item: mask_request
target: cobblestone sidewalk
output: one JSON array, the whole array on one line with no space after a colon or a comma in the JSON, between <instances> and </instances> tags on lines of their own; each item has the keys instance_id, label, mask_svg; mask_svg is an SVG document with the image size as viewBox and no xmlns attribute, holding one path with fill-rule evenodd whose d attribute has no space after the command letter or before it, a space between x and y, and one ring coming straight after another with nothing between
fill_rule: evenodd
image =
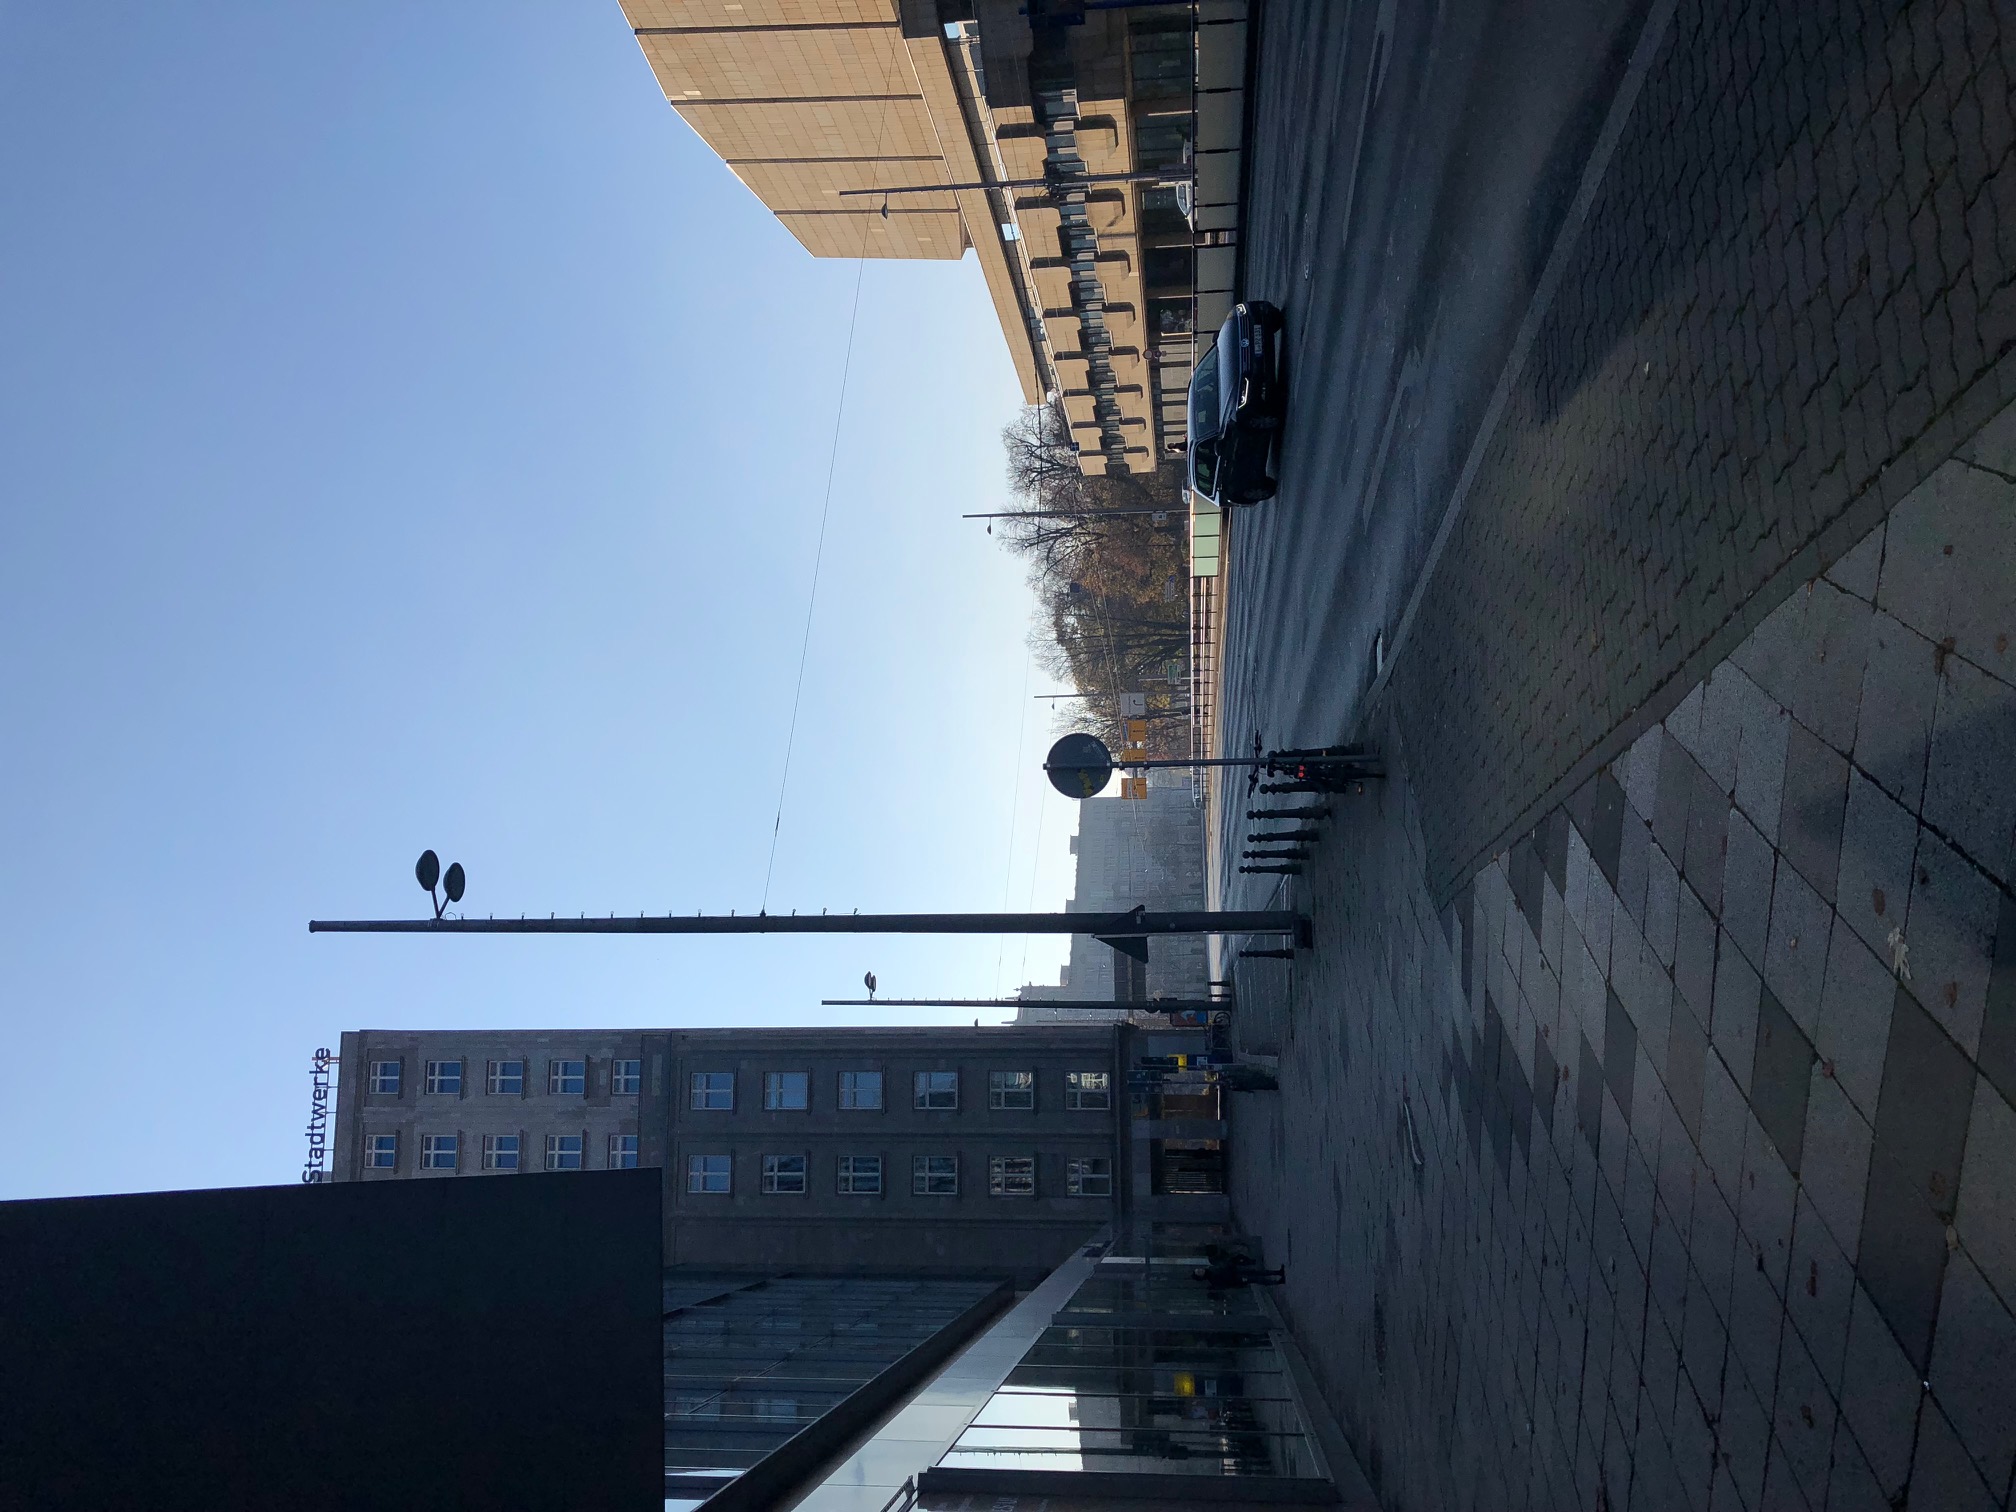
<instances>
[{"instance_id":1,"label":"cobblestone sidewalk","mask_svg":"<svg viewBox=\"0 0 2016 1512\"><path fill-rule=\"evenodd\" d=\"M1282 1092L1236 1097L1233 1190L1240 1218L1290 1270L1283 1301L1367 1472L1389 1508L1979 1509L2010 1506L2016 1421L2016 893L2016 408L1904 496L1877 529L1783 603L1657 725L1469 880L1438 917L1412 755L1389 727L1395 775L1377 795L1345 803L1298 890L1317 921L1317 947L1290 969L1256 961L1240 976L1242 1041L1280 1056Z\"/></svg>"},{"instance_id":2,"label":"cobblestone sidewalk","mask_svg":"<svg viewBox=\"0 0 2016 1512\"><path fill-rule=\"evenodd\" d=\"M1846 549L2016 394L2016 10L1997 0L1777 0L1680 0L1472 486L1397 664L1391 691L1417 760L1433 887L1444 898L1502 837L1615 752L1618 733L1648 704L1662 713L1798 582Z\"/></svg>"}]
</instances>

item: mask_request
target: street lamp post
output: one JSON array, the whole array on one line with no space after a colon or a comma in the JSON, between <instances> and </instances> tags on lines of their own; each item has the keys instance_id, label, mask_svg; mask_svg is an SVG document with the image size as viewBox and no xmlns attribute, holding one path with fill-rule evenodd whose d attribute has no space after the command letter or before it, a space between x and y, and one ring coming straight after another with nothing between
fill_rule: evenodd
<instances>
[{"instance_id":1,"label":"street lamp post","mask_svg":"<svg viewBox=\"0 0 2016 1512\"><path fill-rule=\"evenodd\" d=\"M1229 1012L1237 1007L1233 1001L1154 999L1128 1000L1092 999L957 998L956 997L907 999L869 998L821 1001L821 1006L873 1007L939 1007L1006 1008L1028 1006L1074 1011L1144 1011L1154 1013L1197 1012L1206 1013Z\"/></svg>"},{"instance_id":2,"label":"street lamp post","mask_svg":"<svg viewBox=\"0 0 2016 1512\"><path fill-rule=\"evenodd\" d=\"M598 935L897 934L1085 934L1145 963L1149 938L1223 934L1285 935L1300 947L1311 943L1309 918L1291 910L1188 910L1043 913L779 914L708 916L652 915L562 918L550 913L548 919L446 916L434 889L439 880L438 863L431 851L424 853L415 874L434 902L433 918L309 921L310 933ZM450 901L461 899L465 881L460 865L451 868Z\"/></svg>"},{"instance_id":3,"label":"street lamp post","mask_svg":"<svg viewBox=\"0 0 2016 1512\"><path fill-rule=\"evenodd\" d=\"M1165 168L1116 173L1071 175L1067 180L1042 177L1002 180L889 186L839 190L839 197L864 197L991 190L1042 189L1054 191L1084 186L1117 183L1146 183L1165 186L1193 182L1194 174L1184 168Z\"/></svg>"},{"instance_id":4,"label":"street lamp post","mask_svg":"<svg viewBox=\"0 0 2016 1512\"><path fill-rule=\"evenodd\" d=\"M668 915L487 918L456 917L366 920L310 920L310 933L497 934L564 935L929 934L1084 934L1111 941L1216 934L1265 934L1300 937L1307 931L1307 917L1289 910L1174 910L1150 912L1144 909L1125 912L844 914Z\"/></svg>"},{"instance_id":5,"label":"street lamp post","mask_svg":"<svg viewBox=\"0 0 2016 1512\"><path fill-rule=\"evenodd\" d=\"M1085 519L1144 515L1165 517L1179 511L1165 505L1080 509L1032 509L962 514L961 518L972 519L1060 518Z\"/></svg>"}]
</instances>

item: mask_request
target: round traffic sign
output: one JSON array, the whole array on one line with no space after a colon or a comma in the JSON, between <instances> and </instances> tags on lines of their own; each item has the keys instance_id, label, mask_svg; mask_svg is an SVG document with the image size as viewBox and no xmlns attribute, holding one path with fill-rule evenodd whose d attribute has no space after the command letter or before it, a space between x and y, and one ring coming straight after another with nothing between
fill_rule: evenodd
<instances>
[{"instance_id":1,"label":"round traffic sign","mask_svg":"<svg viewBox=\"0 0 2016 1512\"><path fill-rule=\"evenodd\" d=\"M1045 770L1054 787L1065 796L1076 799L1090 798L1101 792L1109 782L1115 767L1109 749L1095 736L1081 732L1066 735L1054 744L1046 757Z\"/></svg>"}]
</instances>

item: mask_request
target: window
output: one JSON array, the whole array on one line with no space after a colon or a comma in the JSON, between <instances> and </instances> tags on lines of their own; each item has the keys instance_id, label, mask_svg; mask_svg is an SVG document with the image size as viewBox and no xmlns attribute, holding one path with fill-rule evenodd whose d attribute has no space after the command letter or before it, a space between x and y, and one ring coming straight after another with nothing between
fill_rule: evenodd
<instances>
[{"instance_id":1,"label":"window","mask_svg":"<svg viewBox=\"0 0 2016 1512\"><path fill-rule=\"evenodd\" d=\"M883 1074L879 1071L839 1072L839 1107L844 1110L880 1110L883 1106Z\"/></svg>"},{"instance_id":2,"label":"window","mask_svg":"<svg viewBox=\"0 0 2016 1512\"><path fill-rule=\"evenodd\" d=\"M874 1195L882 1192L882 1156L840 1156L838 1180L838 1192L848 1195Z\"/></svg>"},{"instance_id":3,"label":"window","mask_svg":"<svg viewBox=\"0 0 2016 1512\"><path fill-rule=\"evenodd\" d=\"M421 1167L425 1169L439 1169L454 1170L458 1167L459 1137L453 1134L423 1135Z\"/></svg>"},{"instance_id":4,"label":"window","mask_svg":"<svg viewBox=\"0 0 2016 1512\"><path fill-rule=\"evenodd\" d=\"M483 1142L483 1167L489 1170L518 1170L520 1163L520 1136L515 1134L502 1135L485 1135Z\"/></svg>"},{"instance_id":5,"label":"window","mask_svg":"<svg viewBox=\"0 0 2016 1512\"><path fill-rule=\"evenodd\" d=\"M799 1194L807 1191L807 1157L803 1155L764 1155L762 1159L762 1191L771 1194Z\"/></svg>"},{"instance_id":6,"label":"window","mask_svg":"<svg viewBox=\"0 0 2016 1512\"><path fill-rule=\"evenodd\" d=\"M1111 1160L1104 1158L1079 1158L1068 1161L1067 1189L1070 1195L1076 1197L1106 1197L1112 1194Z\"/></svg>"},{"instance_id":7,"label":"window","mask_svg":"<svg viewBox=\"0 0 2016 1512\"><path fill-rule=\"evenodd\" d=\"M370 1063L369 1090L375 1094L397 1095L401 1088L401 1061L394 1060L375 1060Z\"/></svg>"},{"instance_id":8,"label":"window","mask_svg":"<svg viewBox=\"0 0 2016 1512\"><path fill-rule=\"evenodd\" d=\"M989 1073L989 1096L990 1108L998 1110L1033 1110L1035 1103L1035 1075L1033 1071L997 1071Z\"/></svg>"},{"instance_id":9,"label":"window","mask_svg":"<svg viewBox=\"0 0 2016 1512\"><path fill-rule=\"evenodd\" d=\"M1137 21L1129 33L1131 96L1136 99L1187 97L1193 87L1195 50L1188 19L1175 24Z\"/></svg>"},{"instance_id":10,"label":"window","mask_svg":"<svg viewBox=\"0 0 2016 1512\"><path fill-rule=\"evenodd\" d=\"M522 1096L524 1089L525 1061L516 1059L490 1062L488 1072L488 1090L491 1095Z\"/></svg>"},{"instance_id":11,"label":"window","mask_svg":"<svg viewBox=\"0 0 2016 1512\"><path fill-rule=\"evenodd\" d=\"M726 1194L731 1190L731 1157L725 1154L715 1155L691 1155L688 1161L688 1193Z\"/></svg>"},{"instance_id":12,"label":"window","mask_svg":"<svg viewBox=\"0 0 2016 1512\"><path fill-rule=\"evenodd\" d=\"M549 1060L548 1093L562 1095L581 1095L585 1092L586 1070L586 1061L575 1059Z\"/></svg>"},{"instance_id":13,"label":"window","mask_svg":"<svg viewBox=\"0 0 2016 1512\"><path fill-rule=\"evenodd\" d=\"M428 1060L425 1065L425 1090L431 1094L450 1094L459 1095L462 1089L462 1061L457 1060Z\"/></svg>"},{"instance_id":14,"label":"window","mask_svg":"<svg viewBox=\"0 0 2016 1512\"><path fill-rule=\"evenodd\" d=\"M612 1062L611 1083L611 1093L618 1095L635 1095L641 1091L641 1059L617 1059Z\"/></svg>"},{"instance_id":15,"label":"window","mask_svg":"<svg viewBox=\"0 0 2016 1512\"><path fill-rule=\"evenodd\" d=\"M613 1134L608 1137L608 1149L607 1164L609 1169L632 1169L638 1166L638 1136L633 1134Z\"/></svg>"},{"instance_id":16,"label":"window","mask_svg":"<svg viewBox=\"0 0 2016 1512\"><path fill-rule=\"evenodd\" d=\"M913 1193L919 1195L957 1195L959 1190L958 1175L958 1160L956 1156L917 1155L913 1162Z\"/></svg>"},{"instance_id":17,"label":"window","mask_svg":"<svg viewBox=\"0 0 2016 1512\"><path fill-rule=\"evenodd\" d=\"M914 1104L916 1108L942 1110L958 1108L958 1073L954 1071L915 1072L914 1083Z\"/></svg>"},{"instance_id":18,"label":"window","mask_svg":"<svg viewBox=\"0 0 2016 1512\"><path fill-rule=\"evenodd\" d=\"M992 1196L1034 1196L1036 1191L1035 1174L1035 1160L1033 1156L995 1156L990 1159L989 1188Z\"/></svg>"},{"instance_id":19,"label":"window","mask_svg":"<svg viewBox=\"0 0 2016 1512\"><path fill-rule=\"evenodd\" d=\"M546 1170L579 1170L583 1168L584 1137L580 1135L567 1135L553 1134L546 1137Z\"/></svg>"},{"instance_id":20,"label":"window","mask_svg":"<svg viewBox=\"0 0 2016 1512\"><path fill-rule=\"evenodd\" d=\"M1103 1110L1111 1107L1110 1073L1100 1071L1072 1071L1066 1075L1066 1107L1071 1110Z\"/></svg>"},{"instance_id":21,"label":"window","mask_svg":"<svg viewBox=\"0 0 2016 1512\"><path fill-rule=\"evenodd\" d=\"M396 1133L367 1135L366 1144L366 1166L375 1169L395 1169L397 1162L398 1137Z\"/></svg>"},{"instance_id":22,"label":"window","mask_svg":"<svg viewBox=\"0 0 2016 1512\"><path fill-rule=\"evenodd\" d=\"M1190 137L1188 116L1143 117L1135 126L1136 159L1145 167L1165 167L1179 164ZM1149 278L1154 283L1175 282L1172 278ZM1144 270L1148 261L1144 256Z\"/></svg>"},{"instance_id":23,"label":"window","mask_svg":"<svg viewBox=\"0 0 2016 1512\"><path fill-rule=\"evenodd\" d=\"M734 1108L734 1072L694 1072L691 1077L689 1107L697 1111L726 1111Z\"/></svg>"},{"instance_id":24,"label":"window","mask_svg":"<svg viewBox=\"0 0 2016 1512\"><path fill-rule=\"evenodd\" d=\"M764 1106L766 1110L804 1111L809 1105L809 1073L801 1071L765 1073Z\"/></svg>"}]
</instances>

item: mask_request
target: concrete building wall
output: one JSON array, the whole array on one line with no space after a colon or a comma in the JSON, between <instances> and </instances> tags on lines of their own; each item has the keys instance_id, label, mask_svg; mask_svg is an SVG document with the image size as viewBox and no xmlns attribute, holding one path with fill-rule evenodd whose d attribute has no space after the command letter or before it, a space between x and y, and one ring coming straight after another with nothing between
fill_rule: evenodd
<instances>
[{"instance_id":1,"label":"concrete building wall","mask_svg":"<svg viewBox=\"0 0 2016 1512\"><path fill-rule=\"evenodd\" d=\"M1123 1074L1112 1028L1079 1024L1041 1027L739 1031L690 1031L666 1036L669 1121L666 1206L668 1263L702 1265L889 1267L960 1271L1023 1270L1048 1264L1115 1214L1122 1166L1116 1135ZM991 1194L990 1163L997 1156L1035 1158L1034 1196ZM766 1072L805 1072L811 1090L807 1109L782 1111L763 1106ZM990 1072L1034 1072L1035 1108L1006 1110L990 1106ZM955 1072L959 1081L957 1109L926 1110L915 1107L913 1076L919 1072ZM841 1072L882 1074L883 1107L869 1111L838 1106ZM763 1190L765 1155L806 1157L806 1191L779 1194ZM912 1176L918 1155L956 1160L957 1194L918 1193ZM1106 1109L1067 1107L1066 1075L1074 1071L1104 1072L1110 1079ZM870 1196L840 1191L840 1161L854 1155L882 1160L881 1191ZM733 1076L733 1109L696 1108L692 1077L709 1071ZM1068 1185L1070 1162L1104 1160L1112 1196L1073 1196ZM710 1154L731 1161L729 1192L694 1192L689 1161Z\"/></svg>"},{"instance_id":2,"label":"concrete building wall","mask_svg":"<svg viewBox=\"0 0 2016 1512\"><path fill-rule=\"evenodd\" d=\"M1141 904L1152 910L1203 908L1203 812L1193 803L1187 785L1151 786L1144 801L1101 796L1079 804L1079 830L1072 843L1076 864L1074 891L1066 909L1079 912L1126 910ZM1106 998L1114 994L1116 955L1111 948L1088 936L1073 936L1062 983L1025 986L1018 1023L1066 1022L1084 1016L1078 1010L1045 1010L1043 997ZM1195 1000L1208 996L1205 951L1201 938L1172 938L1151 940L1146 985L1147 995Z\"/></svg>"},{"instance_id":3,"label":"concrete building wall","mask_svg":"<svg viewBox=\"0 0 2016 1512\"><path fill-rule=\"evenodd\" d=\"M623 8L632 25L640 30L660 28L705 32L760 27L804 27L861 24L895 25L897 12L894 0L746 0L732 12L722 0L624 0Z\"/></svg>"},{"instance_id":4,"label":"concrete building wall","mask_svg":"<svg viewBox=\"0 0 2016 1512\"><path fill-rule=\"evenodd\" d=\"M894 25L885 21L868 25L835 25L759 31L727 27L660 32L638 31L638 41L668 99L683 110L685 100L808 97L846 98L905 97L915 94L902 35Z\"/></svg>"}]
</instances>

